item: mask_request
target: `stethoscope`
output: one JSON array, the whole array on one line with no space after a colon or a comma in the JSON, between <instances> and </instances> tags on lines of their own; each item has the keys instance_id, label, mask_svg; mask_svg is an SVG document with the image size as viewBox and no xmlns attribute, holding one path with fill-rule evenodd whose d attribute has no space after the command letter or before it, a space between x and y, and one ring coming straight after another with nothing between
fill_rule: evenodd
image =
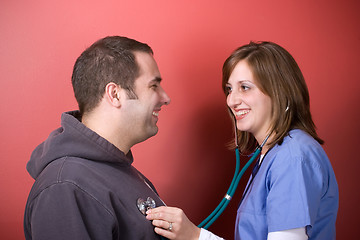
<instances>
[{"instance_id":1,"label":"stethoscope","mask_svg":"<svg viewBox=\"0 0 360 240\"><path fill-rule=\"evenodd\" d=\"M235 118L235 136L236 146L235 150L236 160L236 166L234 175L231 183L223 199L215 209L206 219L201 222L198 226L200 228L208 229L218 218L223 212L229 203L233 196L237 188L239 182L241 178L250 165L251 165L261 152L263 147L269 138L270 134L268 134L261 144L255 149L254 153L249 155L251 157L245 165L240 170L240 153L238 143L236 122ZM147 210L156 207L154 200L149 197L145 200L139 198L137 201L137 206L141 213L145 214Z\"/></svg>"},{"instance_id":2,"label":"stethoscope","mask_svg":"<svg viewBox=\"0 0 360 240\"><path fill-rule=\"evenodd\" d=\"M208 229L218 218L223 212L229 203L233 196L237 188L239 182L244 173L248 168L251 165L261 152L263 147L268 139L270 135L270 134L266 136L266 137L261 144L255 149L254 153L253 153L248 156L252 155L250 159L248 161L244 166L244 167L240 169L240 153L237 141L237 135L236 120L235 123L235 136L236 146L235 150L236 160L236 167L235 171L234 176L226 194L222 200L212 213L204 220L197 226L200 228Z\"/></svg>"}]
</instances>

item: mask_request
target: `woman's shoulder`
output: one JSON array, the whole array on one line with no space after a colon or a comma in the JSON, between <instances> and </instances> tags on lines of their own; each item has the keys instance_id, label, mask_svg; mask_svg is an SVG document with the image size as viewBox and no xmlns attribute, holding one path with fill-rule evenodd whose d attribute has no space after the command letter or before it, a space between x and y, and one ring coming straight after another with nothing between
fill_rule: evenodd
<instances>
[{"instance_id":1,"label":"woman's shoulder","mask_svg":"<svg viewBox=\"0 0 360 240\"><path fill-rule=\"evenodd\" d=\"M294 129L289 132L288 136L285 137L283 143L279 144L274 147L274 152L273 157L279 158L286 162L297 161L313 162L314 163L318 162L319 160L327 157L325 152L321 146L314 138L304 131L299 129ZM281 160L277 160L278 162Z\"/></svg>"},{"instance_id":2,"label":"woman's shoulder","mask_svg":"<svg viewBox=\"0 0 360 240\"><path fill-rule=\"evenodd\" d=\"M280 146L282 145L295 150L295 149L302 150L308 150L309 148L314 149L322 149L321 145L310 135L304 131L299 129L292 129L284 139L283 143Z\"/></svg>"}]
</instances>

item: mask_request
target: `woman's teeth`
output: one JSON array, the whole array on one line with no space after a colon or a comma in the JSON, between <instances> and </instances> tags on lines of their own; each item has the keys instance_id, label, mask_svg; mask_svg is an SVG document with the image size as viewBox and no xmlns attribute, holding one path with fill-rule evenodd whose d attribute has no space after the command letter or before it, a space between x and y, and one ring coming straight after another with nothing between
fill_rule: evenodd
<instances>
[{"instance_id":1,"label":"woman's teeth","mask_svg":"<svg viewBox=\"0 0 360 240\"><path fill-rule=\"evenodd\" d=\"M243 110L236 112L236 116L241 116L246 114L251 111L249 110Z\"/></svg>"}]
</instances>

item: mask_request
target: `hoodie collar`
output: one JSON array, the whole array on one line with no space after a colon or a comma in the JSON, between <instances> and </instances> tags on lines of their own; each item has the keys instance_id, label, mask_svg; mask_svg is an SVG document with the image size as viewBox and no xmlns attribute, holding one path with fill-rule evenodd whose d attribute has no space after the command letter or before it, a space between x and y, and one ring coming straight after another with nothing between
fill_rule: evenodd
<instances>
[{"instance_id":1,"label":"hoodie collar","mask_svg":"<svg viewBox=\"0 0 360 240\"><path fill-rule=\"evenodd\" d=\"M130 150L126 155L111 143L84 125L81 121L81 116L79 111L72 111L61 114L61 127L53 131L46 140L37 147L33 152L27 166L27 170L33 178L36 178L49 163L63 157L70 157L81 158L93 161L97 161L127 165L131 165L133 161L133 157Z\"/></svg>"}]
</instances>

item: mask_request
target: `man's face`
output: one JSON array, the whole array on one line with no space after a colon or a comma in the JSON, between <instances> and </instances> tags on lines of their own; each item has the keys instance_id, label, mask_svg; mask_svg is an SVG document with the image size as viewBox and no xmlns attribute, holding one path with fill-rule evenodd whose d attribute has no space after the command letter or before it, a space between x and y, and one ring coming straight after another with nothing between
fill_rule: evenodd
<instances>
[{"instance_id":1,"label":"man's face","mask_svg":"<svg viewBox=\"0 0 360 240\"><path fill-rule=\"evenodd\" d=\"M135 143L143 141L150 137L154 136L158 131L157 123L161 107L170 103L170 99L160 84L161 80L161 76L157 65L152 55L142 52L135 52L136 60L139 66L139 76L134 83L134 91L137 96L137 99L127 99L122 107L126 107L130 123L130 131Z\"/></svg>"}]
</instances>

